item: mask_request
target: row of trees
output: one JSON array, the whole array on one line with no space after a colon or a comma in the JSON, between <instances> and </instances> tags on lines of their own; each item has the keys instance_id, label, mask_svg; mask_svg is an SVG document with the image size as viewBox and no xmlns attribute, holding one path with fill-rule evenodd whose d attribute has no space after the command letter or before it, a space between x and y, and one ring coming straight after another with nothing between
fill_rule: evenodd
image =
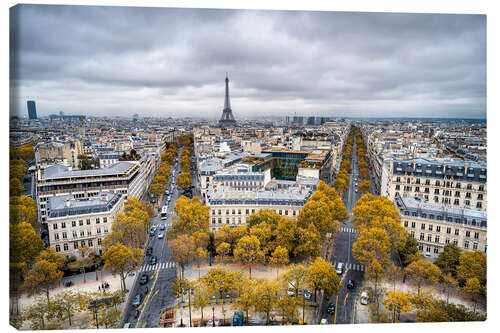
<instances>
[{"instance_id":1,"label":"row of trees","mask_svg":"<svg viewBox=\"0 0 500 333\"><path fill-rule=\"evenodd\" d=\"M191 152L189 148L189 146L184 146L183 150L182 151L180 160L180 164L182 171L178 176L177 181L177 183L178 187L184 190L192 186L192 179L190 173L190 162Z\"/></svg>"},{"instance_id":2,"label":"row of trees","mask_svg":"<svg viewBox=\"0 0 500 333\"><path fill-rule=\"evenodd\" d=\"M461 253L460 249L451 243L447 245L434 264L429 262L425 262L419 252L417 241L406 233L405 229L401 226L399 214L391 201L384 197L376 197L370 194L364 194L355 205L353 224L359 234L357 241L353 245L352 254L359 262L367 267L366 278L372 282L374 287L374 297L376 309L376 316L380 316L378 309L379 286L385 277L394 284L394 293L396 283L399 279L409 277L415 282L417 290L416 297L420 297L422 287L428 285L433 286L439 284L448 295L454 290L460 289L471 296L474 303L474 311L479 296L486 294L486 255L481 251ZM400 258L402 267L398 267L390 258ZM435 299L425 304L437 304ZM388 303L391 297L397 298L395 293L390 295Z\"/></svg>"},{"instance_id":3,"label":"row of trees","mask_svg":"<svg viewBox=\"0 0 500 333\"><path fill-rule=\"evenodd\" d=\"M142 249L147 241L149 226L149 221L154 215L154 210L151 204L132 197L128 199L124 206L124 210L116 215L112 225L112 231L103 241L104 252L102 258L105 264L104 267L112 272L120 275L122 291L126 290L125 280L139 265L143 256Z\"/></svg>"},{"instance_id":4,"label":"row of trees","mask_svg":"<svg viewBox=\"0 0 500 333\"><path fill-rule=\"evenodd\" d=\"M161 156L161 165L152 181L152 183L150 186L150 194L158 198L163 194L166 188L170 174L172 166L177 155L178 143L176 142L168 143L168 148Z\"/></svg>"},{"instance_id":5,"label":"row of trees","mask_svg":"<svg viewBox=\"0 0 500 333\"><path fill-rule=\"evenodd\" d=\"M361 178L358 187L359 192L363 194L370 192L371 182L367 179L369 179L369 171L366 157L365 146L363 138L359 129L356 126L355 131L357 145L358 167L360 178Z\"/></svg>"},{"instance_id":6,"label":"row of trees","mask_svg":"<svg viewBox=\"0 0 500 333\"><path fill-rule=\"evenodd\" d=\"M186 265L193 261L199 266L203 260L211 254L221 261L231 259L248 267L250 276L252 267L257 263L275 263L286 264L289 259L312 258L321 255L321 245L325 239L333 240L340 227L339 221L343 221L348 218L348 214L342 201L334 189L327 186L324 182L320 182L317 190L304 206L298 216L296 221L289 217L280 215L271 210L262 210L250 215L246 226L231 227L224 225L214 233L209 232L209 212L208 207L202 204L196 196L192 200L182 196L177 200L174 209L177 215L168 234L169 242L173 257L180 265L182 274Z\"/></svg>"},{"instance_id":7,"label":"row of trees","mask_svg":"<svg viewBox=\"0 0 500 333\"><path fill-rule=\"evenodd\" d=\"M261 313L265 314L267 324L269 324L271 315L281 316L283 323L296 323L300 315L298 310L302 306L302 321L304 321L304 314L307 301L303 296L303 291L306 287L313 291L316 299L316 293L320 291L328 295L337 294L342 287L338 276L333 266L318 256L315 261L306 265L300 264L292 265L277 279L253 279L239 271L234 272L223 268L213 268L200 278L190 281L179 276L172 286L173 293L180 298L188 293L192 293L191 304L200 311L202 320L204 315L202 310L209 305L211 300L218 298L234 297L237 301L231 306L236 310L245 312L245 321L248 322L249 312ZM294 291L293 296L287 292L291 287ZM224 315L226 311L223 306L222 310Z\"/></svg>"},{"instance_id":8,"label":"row of trees","mask_svg":"<svg viewBox=\"0 0 500 333\"><path fill-rule=\"evenodd\" d=\"M344 149L344 153L342 159L339 172L338 171L337 177L334 183L334 187L338 193L342 196L346 193L349 187L350 178L349 174L350 174L352 170L351 165L353 144L354 142L354 132L351 130Z\"/></svg>"}]
</instances>

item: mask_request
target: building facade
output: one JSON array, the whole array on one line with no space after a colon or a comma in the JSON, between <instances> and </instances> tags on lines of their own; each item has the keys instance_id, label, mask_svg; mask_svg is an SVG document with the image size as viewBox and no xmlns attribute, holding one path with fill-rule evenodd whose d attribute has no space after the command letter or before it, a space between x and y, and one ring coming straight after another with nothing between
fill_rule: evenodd
<instances>
[{"instance_id":1,"label":"building facade","mask_svg":"<svg viewBox=\"0 0 500 333\"><path fill-rule=\"evenodd\" d=\"M381 188L381 194L394 201L397 195L404 197L417 197L432 203L455 207L482 210L487 211L487 173L486 166L471 162L466 162L458 160L431 160L420 158L403 160L392 159L384 162L382 173Z\"/></svg>"},{"instance_id":2,"label":"building facade","mask_svg":"<svg viewBox=\"0 0 500 333\"><path fill-rule=\"evenodd\" d=\"M87 246L98 254L102 254L102 241L111 231L111 227L117 213L123 209L125 197L122 193L98 192L97 196L90 198L74 199L72 195L57 196L48 198L47 203L47 225L48 229L50 246L54 248L56 252L63 253L75 257L79 256L78 249L82 247Z\"/></svg>"},{"instance_id":3,"label":"building facade","mask_svg":"<svg viewBox=\"0 0 500 333\"><path fill-rule=\"evenodd\" d=\"M428 203L413 197L402 197L398 195L395 202L401 216L401 222L409 234L416 239L419 245L419 250L424 256L435 260L443 250L444 246L451 243L456 244L462 251L487 251L487 216L485 211L481 210L450 207Z\"/></svg>"}]
</instances>

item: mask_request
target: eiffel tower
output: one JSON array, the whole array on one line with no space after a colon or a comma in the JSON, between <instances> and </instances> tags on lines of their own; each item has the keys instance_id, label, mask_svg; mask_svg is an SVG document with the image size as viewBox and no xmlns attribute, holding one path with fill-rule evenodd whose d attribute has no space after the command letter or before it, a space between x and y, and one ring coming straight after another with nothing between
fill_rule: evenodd
<instances>
[{"instance_id":1,"label":"eiffel tower","mask_svg":"<svg viewBox=\"0 0 500 333\"><path fill-rule=\"evenodd\" d=\"M230 105L229 92L229 80L226 72L225 87L225 99L223 113L221 118L218 124L222 127L227 127L232 126L236 124Z\"/></svg>"}]
</instances>

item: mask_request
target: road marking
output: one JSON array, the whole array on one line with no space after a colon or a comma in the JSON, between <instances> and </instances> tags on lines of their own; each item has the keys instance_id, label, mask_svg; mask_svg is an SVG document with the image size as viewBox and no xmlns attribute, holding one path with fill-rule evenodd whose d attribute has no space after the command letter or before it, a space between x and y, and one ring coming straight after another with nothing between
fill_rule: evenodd
<instances>
[{"instance_id":1,"label":"road marking","mask_svg":"<svg viewBox=\"0 0 500 333\"><path fill-rule=\"evenodd\" d=\"M146 322L145 322L142 326L143 329L146 325L148 323Z\"/></svg>"},{"instance_id":2,"label":"road marking","mask_svg":"<svg viewBox=\"0 0 500 333\"><path fill-rule=\"evenodd\" d=\"M145 308L146 308L148 302L157 281L159 274L159 270L157 270L153 276L156 274L156 277L154 281L151 289L146 297L144 301L144 305L140 312L140 314L137 320L137 322L135 328L137 328L139 324L141 318Z\"/></svg>"},{"instance_id":3,"label":"road marking","mask_svg":"<svg viewBox=\"0 0 500 333\"><path fill-rule=\"evenodd\" d=\"M334 315L334 324L336 324L336 317L338 306L337 307L338 303L338 294L336 297L336 298L335 314Z\"/></svg>"},{"instance_id":4,"label":"road marking","mask_svg":"<svg viewBox=\"0 0 500 333\"><path fill-rule=\"evenodd\" d=\"M349 294L347 292L344 300L344 307L346 303L346 301L347 299Z\"/></svg>"}]
</instances>

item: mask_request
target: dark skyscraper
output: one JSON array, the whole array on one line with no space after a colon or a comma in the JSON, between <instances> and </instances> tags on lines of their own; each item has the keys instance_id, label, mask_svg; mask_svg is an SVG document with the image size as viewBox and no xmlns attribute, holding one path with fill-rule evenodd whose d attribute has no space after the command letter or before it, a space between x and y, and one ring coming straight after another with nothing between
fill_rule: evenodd
<instances>
[{"instance_id":1,"label":"dark skyscraper","mask_svg":"<svg viewBox=\"0 0 500 333\"><path fill-rule=\"evenodd\" d=\"M27 101L28 115L30 120L34 119L38 119L37 118L36 110L35 101Z\"/></svg>"},{"instance_id":2,"label":"dark skyscraper","mask_svg":"<svg viewBox=\"0 0 500 333\"><path fill-rule=\"evenodd\" d=\"M229 80L226 72L225 87L225 99L223 113L221 118L219 122L220 127L225 127L233 125L235 125L236 122L232 113L231 106L230 108L229 89L229 85L228 87Z\"/></svg>"}]
</instances>

